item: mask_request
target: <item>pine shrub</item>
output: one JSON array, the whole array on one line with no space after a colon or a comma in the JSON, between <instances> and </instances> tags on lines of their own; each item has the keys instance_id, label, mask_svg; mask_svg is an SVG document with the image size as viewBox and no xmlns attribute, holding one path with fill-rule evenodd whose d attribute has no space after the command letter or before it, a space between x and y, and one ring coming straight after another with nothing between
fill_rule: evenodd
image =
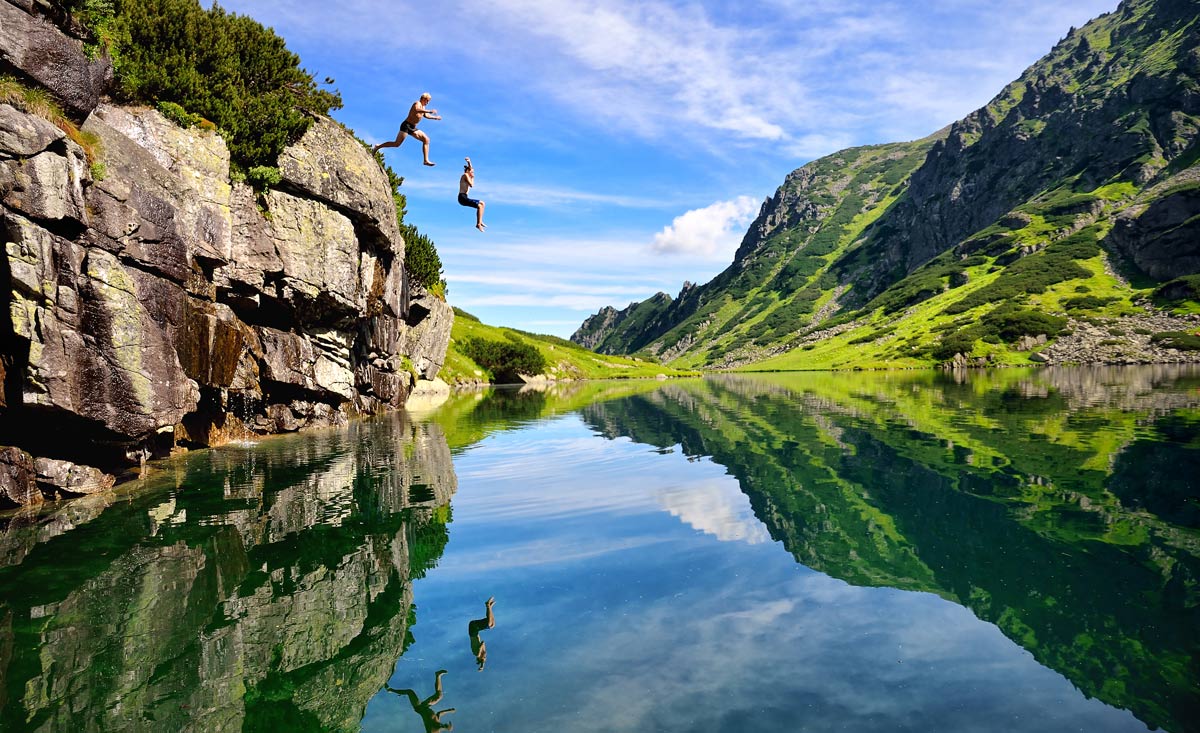
<instances>
[{"instance_id":1,"label":"pine shrub","mask_svg":"<svg viewBox=\"0 0 1200 733\"><path fill-rule=\"evenodd\" d=\"M227 12L217 4L206 10L197 0L114 0L113 36L118 57L116 94L122 101L147 104L174 103L188 114L212 121L226 139L234 164L244 169L274 165L279 154L306 131L314 114L325 115L342 105L338 93L319 88L313 76L299 66L299 58L286 48L283 39L251 18Z\"/></svg>"},{"instance_id":2,"label":"pine shrub","mask_svg":"<svg viewBox=\"0 0 1200 733\"><path fill-rule=\"evenodd\" d=\"M545 359L536 348L510 333L508 341L491 340L479 337L468 337L461 345L461 350L465 355L490 372L496 381L502 383L515 383L520 381L519 374L533 375L542 373L546 367Z\"/></svg>"}]
</instances>

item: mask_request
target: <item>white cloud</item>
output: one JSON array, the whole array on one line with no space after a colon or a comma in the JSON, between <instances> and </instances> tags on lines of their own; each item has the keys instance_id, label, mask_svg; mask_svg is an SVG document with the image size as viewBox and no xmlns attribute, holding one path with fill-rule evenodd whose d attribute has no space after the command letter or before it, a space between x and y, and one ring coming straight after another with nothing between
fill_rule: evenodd
<instances>
[{"instance_id":1,"label":"white cloud","mask_svg":"<svg viewBox=\"0 0 1200 733\"><path fill-rule=\"evenodd\" d=\"M747 226L758 211L759 202L748 196L741 196L733 200L715 203L703 208L691 210L675 218L673 222L656 235L651 245L651 251L662 254L686 254L727 259L735 249Z\"/></svg>"}]
</instances>

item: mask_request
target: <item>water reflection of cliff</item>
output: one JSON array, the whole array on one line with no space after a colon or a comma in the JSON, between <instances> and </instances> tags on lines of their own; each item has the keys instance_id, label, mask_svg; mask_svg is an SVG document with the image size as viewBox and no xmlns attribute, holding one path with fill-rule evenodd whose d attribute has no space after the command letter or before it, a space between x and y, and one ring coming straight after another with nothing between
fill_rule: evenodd
<instances>
[{"instance_id":1,"label":"water reflection of cliff","mask_svg":"<svg viewBox=\"0 0 1200 733\"><path fill-rule=\"evenodd\" d=\"M269 441L249 452L233 448L193 455L172 465L147 488L112 502L101 514L85 505L71 506L55 515L14 517L0 539L0 692L0 730L123 731L358 730L367 700L381 688L405 647L414 617L411 580L435 564L445 546L450 497L457 488L448 446L438 425L413 425L400 415L332 431Z\"/></svg>"},{"instance_id":2,"label":"water reflection of cliff","mask_svg":"<svg viewBox=\"0 0 1200 733\"><path fill-rule=\"evenodd\" d=\"M850 582L933 592L970 608L1090 695L1131 711L1147 723L1173 731L1194 730L1200 712L1200 518L1200 486L1200 372L1185 367L1125 370L1054 370L971 375L835 374L718 378L589 407L583 417L607 437L624 436L662 448L679 445L687 455L710 456L737 477L757 516L800 562Z\"/></svg>"}]
</instances>

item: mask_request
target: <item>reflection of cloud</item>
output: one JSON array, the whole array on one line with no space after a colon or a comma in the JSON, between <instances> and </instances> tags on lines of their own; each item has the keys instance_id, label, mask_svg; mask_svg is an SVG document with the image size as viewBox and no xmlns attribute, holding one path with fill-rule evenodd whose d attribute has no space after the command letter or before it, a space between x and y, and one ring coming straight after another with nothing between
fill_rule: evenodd
<instances>
[{"instance_id":1,"label":"reflection of cloud","mask_svg":"<svg viewBox=\"0 0 1200 733\"><path fill-rule=\"evenodd\" d=\"M970 730L996 732L1012 730L1017 719L1038 721L1027 729L1142 730L1129 713L1080 696L1062 676L1043 667L992 625L979 622L968 610L929 594L853 586L817 573L784 576L768 569L765 575L714 573L711 582L698 581L685 597L666 597L620 610L621 623L570 629L576 644L568 655L581 670L571 670L570 677L601 680L584 694L551 687L565 713L542 720L546 727L584 732L607 730L747 730L752 719L756 730Z\"/></svg>"},{"instance_id":2,"label":"reflection of cloud","mask_svg":"<svg viewBox=\"0 0 1200 733\"><path fill-rule=\"evenodd\" d=\"M463 573L474 575L484 575L496 572L506 572L515 569L551 565L573 564L615 553L644 548L667 542L665 538L650 536L630 536L599 542L593 541L583 546L573 538L562 541L551 539L529 541L493 546L486 555L465 553L453 555L439 563L439 574Z\"/></svg>"},{"instance_id":3,"label":"reflection of cloud","mask_svg":"<svg viewBox=\"0 0 1200 733\"><path fill-rule=\"evenodd\" d=\"M771 540L767 530L754 514L747 497L729 480L716 480L703 483L694 483L681 487L673 487L661 490L658 501L667 511L700 532L712 535L722 541L744 541L750 544L758 544Z\"/></svg>"}]
</instances>

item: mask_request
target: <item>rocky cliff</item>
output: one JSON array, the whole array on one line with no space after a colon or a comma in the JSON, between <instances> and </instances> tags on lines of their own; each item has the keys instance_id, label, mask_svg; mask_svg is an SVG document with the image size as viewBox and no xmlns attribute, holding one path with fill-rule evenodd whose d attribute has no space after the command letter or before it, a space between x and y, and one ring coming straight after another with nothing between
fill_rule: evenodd
<instances>
[{"instance_id":1,"label":"rocky cliff","mask_svg":"<svg viewBox=\"0 0 1200 733\"><path fill-rule=\"evenodd\" d=\"M105 60L90 60L79 42L40 14L40 4L0 0L0 69L30 88L46 90L83 131L73 136L43 117L0 104L0 223L5 249L0 265L0 357L4 389L0 399L0 444L14 447L0 453L0 501L27 504L58 493L83 493L112 483L114 474L181 447L209 446L252 435L343 423L350 417L401 407L418 378L434 379L443 361L453 319L450 307L406 278L403 247L387 177L364 146L336 122L321 118L278 159L282 181L261 192L230 178L228 149L217 132L180 128L152 109L116 107L100 100L112 73Z\"/></svg>"}]
</instances>

